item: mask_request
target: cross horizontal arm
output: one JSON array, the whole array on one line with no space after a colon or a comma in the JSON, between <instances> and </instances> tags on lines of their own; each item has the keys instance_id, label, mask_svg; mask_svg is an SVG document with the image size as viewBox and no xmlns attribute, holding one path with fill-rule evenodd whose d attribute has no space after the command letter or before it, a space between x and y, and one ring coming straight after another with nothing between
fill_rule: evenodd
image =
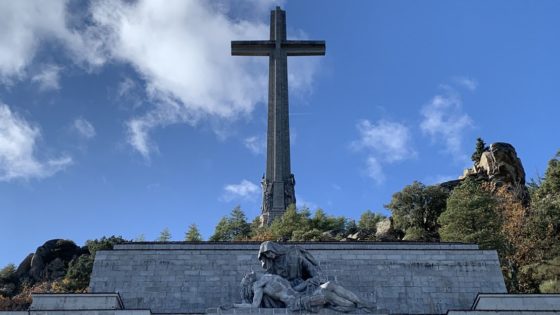
<instances>
[{"instance_id":1,"label":"cross horizontal arm","mask_svg":"<svg viewBox=\"0 0 560 315\"><path fill-rule=\"evenodd\" d=\"M232 56L269 56L271 52L275 47L275 41L268 41L231 41Z\"/></svg>"},{"instance_id":2,"label":"cross horizontal arm","mask_svg":"<svg viewBox=\"0 0 560 315\"><path fill-rule=\"evenodd\" d=\"M269 56L276 47L275 45L275 41L269 41L266 40L262 41L231 41L232 56ZM280 48L284 50L288 56L304 56L325 55L325 41L282 41Z\"/></svg>"},{"instance_id":3,"label":"cross horizontal arm","mask_svg":"<svg viewBox=\"0 0 560 315\"><path fill-rule=\"evenodd\" d=\"M325 41L288 41L290 40L282 42L282 48L286 49L287 55L290 56L306 56L325 55Z\"/></svg>"}]
</instances>

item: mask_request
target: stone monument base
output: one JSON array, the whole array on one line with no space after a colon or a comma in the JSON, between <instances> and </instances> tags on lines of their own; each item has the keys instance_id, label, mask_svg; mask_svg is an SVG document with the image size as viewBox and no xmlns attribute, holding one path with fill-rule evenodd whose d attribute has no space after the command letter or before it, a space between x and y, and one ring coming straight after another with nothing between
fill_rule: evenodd
<instances>
[{"instance_id":1,"label":"stone monument base","mask_svg":"<svg viewBox=\"0 0 560 315\"><path fill-rule=\"evenodd\" d=\"M418 243L340 242L326 243L295 243L309 251L318 262L328 281L334 281L376 307L380 313L401 314L444 314L449 310L458 309L469 310L478 293L506 293L496 250L479 250L477 245L450 243ZM182 314L205 313L210 309L241 302L240 293L240 282L246 272L253 270L257 272L262 270L257 257L260 243L214 243L210 242L190 243L133 243L116 245L114 250L97 252L90 284L90 291L94 293L119 292L126 309L149 309L154 313ZM261 312L271 312L261 308ZM283 309L275 312L287 312Z\"/></svg>"},{"instance_id":2,"label":"stone monument base","mask_svg":"<svg viewBox=\"0 0 560 315\"><path fill-rule=\"evenodd\" d=\"M448 243L360 243L304 243L298 244L312 253L329 279L351 290L374 306L373 314L438 314L461 315L538 315L560 314L560 294L506 294L496 252L480 250L476 245ZM160 315L214 314L230 315L237 314L309 314L305 312L290 313L287 309L271 308L232 308L233 304L240 302L239 281L248 270L260 270L257 258L259 243L136 243L117 245L113 251L99 251L96 256L90 286L90 294L32 294L33 303L28 311L0 311L0 315ZM318 314L329 315L340 314L328 309L321 309Z\"/></svg>"},{"instance_id":3,"label":"stone monument base","mask_svg":"<svg viewBox=\"0 0 560 315\"><path fill-rule=\"evenodd\" d=\"M355 315L359 314L362 315L367 313L342 313L327 309L321 309L318 313L300 312L291 312L284 308L273 308L245 309L229 309L211 308L206 311L206 314L219 315L291 315L295 314L302 315L339 315L343 314L348 315ZM387 315L390 313L387 311L379 310L366 314L383 315Z\"/></svg>"},{"instance_id":4,"label":"stone monument base","mask_svg":"<svg viewBox=\"0 0 560 315\"><path fill-rule=\"evenodd\" d=\"M32 293L32 303L28 311L10 311L4 312L0 311L0 315L93 315L152 315L151 311L147 309L142 310L138 309L125 309L121 299L118 293L78 294L68 294Z\"/></svg>"},{"instance_id":5,"label":"stone monument base","mask_svg":"<svg viewBox=\"0 0 560 315\"><path fill-rule=\"evenodd\" d=\"M475 300L470 310L451 310L446 314L451 315L522 315L537 314L541 315L560 314L560 294L479 294Z\"/></svg>"}]
</instances>

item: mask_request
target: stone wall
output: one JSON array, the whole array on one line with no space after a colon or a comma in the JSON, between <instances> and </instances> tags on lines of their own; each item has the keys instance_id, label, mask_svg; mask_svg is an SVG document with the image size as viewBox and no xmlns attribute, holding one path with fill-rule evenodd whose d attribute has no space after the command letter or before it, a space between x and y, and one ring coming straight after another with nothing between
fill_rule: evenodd
<instances>
[{"instance_id":1,"label":"stone wall","mask_svg":"<svg viewBox=\"0 0 560 315\"><path fill-rule=\"evenodd\" d=\"M469 309L478 293L506 293L505 285L500 270L499 261L495 251L479 250L476 245L444 243L303 243L299 245L309 250L319 262L328 279L335 281L376 305L378 309L394 313L428 314L443 313L450 309ZM203 312L207 309L240 301L239 283L245 272L250 270L261 271L257 257L259 243L204 243L136 243L117 245L114 250L97 252L90 284L91 292L119 292L126 309L151 309L153 313L186 313Z\"/></svg>"}]
</instances>

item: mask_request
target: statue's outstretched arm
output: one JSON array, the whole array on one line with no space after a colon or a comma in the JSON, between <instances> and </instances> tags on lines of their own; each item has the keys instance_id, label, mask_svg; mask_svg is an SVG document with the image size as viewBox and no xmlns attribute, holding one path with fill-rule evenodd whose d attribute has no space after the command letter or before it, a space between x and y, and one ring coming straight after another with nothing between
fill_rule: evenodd
<instances>
[{"instance_id":1,"label":"statue's outstretched arm","mask_svg":"<svg viewBox=\"0 0 560 315\"><path fill-rule=\"evenodd\" d=\"M253 291L254 295L252 305L252 307L256 307L256 308L260 307L262 300L264 292L264 287L267 283L259 279L259 281L255 282L253 286Z\"/></svg>"}]
</instances>

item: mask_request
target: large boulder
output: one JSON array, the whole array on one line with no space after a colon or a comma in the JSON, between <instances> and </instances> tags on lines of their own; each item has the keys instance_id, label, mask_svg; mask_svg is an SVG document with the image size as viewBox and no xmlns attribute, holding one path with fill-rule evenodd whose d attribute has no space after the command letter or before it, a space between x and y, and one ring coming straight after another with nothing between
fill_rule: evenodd
<instances>
[{"instance_id":1,"label":"large boulder","mask_svg":"<svg viewBox=\"0 0 560 315\"><path fill-rule=\"evenodd\" d=\"M381 221L376 224L376 231L375 236L377 240L382 241L396 241L402 239L404 233L401 230L395 229L394 224L393 218L389 217Z\"/></svg>"},{"instance_id":2,"label":"large boulder","mask_svg":"<svg viewBox=\"0 0 560 315\"><path fill-rule=\"evenodd\" d=\"M494 143L490 145L489 150L483 153L478 164L478 168L488 176L492 180L498 183L502 183L518 185L525 185L525 173L521 161L518 157L515 148L511 145L507 143Z\"/></svg>"},{"instance_id":3,"label":"large boulder","mask_svg":"<svg viewBox=\"0 0 560 315\"><path fill-rule=\"evenodd\" d=\"M346 238L345 240L348 241L353 241L372 240L376 240L375 233L375 231L364 229L359 229L357 232L349 234Z\"/></svg>"},{"instance_id":4,"label":"large boulder","mask_svg":"<svg viewBox=\"0 0 560 315\"><path fill-rule=\"evenodd\" d=\"M34 282L45 280L53 280L64 276L68 264L71 260L84 253L83 249L70 240L54 239L46 242L42 245L38 247L34 254L31 254L25 258L19 266L16 272L20 278L26 278Z\"/></svg>"},{"instance_id":5,"label":"large boulder","mask_svg":"<svg viewBox=\"0 0 560 315\"><path fill-rule=\"evenodd\" d=\"M472 177L489 182L494 189L505 186L509 190L513 192L519 199L525 203L528 202L529 195L525 183L525 172L521 161L517 155L515 148L510 144L501 142L497 142L490 145L481 155L479 161L475 161L474 166L464 170L463 175L459 177L459 181L456 180L440 184L440 186L452 189L458 185L462 180L468 177Z\"/></svg>"},{"instance_id":6,"label":"large boulder","mask_svg":"<svg viewBox=\"0 0 560 315\"><path fill-rule=\"evenodd\" d=\"M518 157L515 149L511 144L499 142L491 144L482 154L479 161L475 162L475 165L471 169L466 169L460 179L463 179L470 176L484 177L494 182L499 185L504 184L520 185L525 186L525 173L521 161Z\"/></svg>"}]
</instances>

